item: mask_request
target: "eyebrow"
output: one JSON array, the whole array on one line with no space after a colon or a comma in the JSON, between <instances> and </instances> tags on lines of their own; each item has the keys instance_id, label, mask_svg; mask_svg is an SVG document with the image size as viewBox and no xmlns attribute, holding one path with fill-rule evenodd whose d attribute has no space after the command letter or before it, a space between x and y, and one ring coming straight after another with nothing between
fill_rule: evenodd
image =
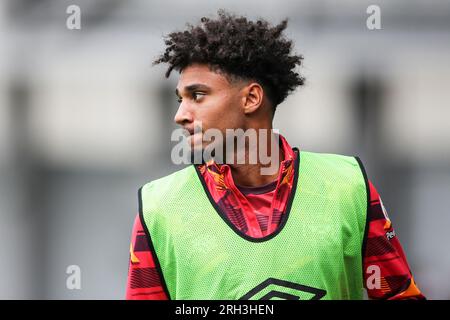
<instances>
[{"instance_id":1,"label":"eyebrow","mask_svg":"<svg viewBox=\"0 0 450 320\"><path fill-rule=\"evenodd\" d=\"M198 90L209 91L212 89L209 86L202 84L195 83L184 87L184 91L189 92L193 92ZM178 96L180 96L178 88L175 89L175 94Z\"/></svg>"}]
</instances>

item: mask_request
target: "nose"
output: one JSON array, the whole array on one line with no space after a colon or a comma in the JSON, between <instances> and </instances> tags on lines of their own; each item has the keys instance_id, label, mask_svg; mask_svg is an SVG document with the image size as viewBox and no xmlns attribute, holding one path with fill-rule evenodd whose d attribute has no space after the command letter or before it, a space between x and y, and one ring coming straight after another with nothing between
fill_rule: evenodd
<instances>
[{"instance_id":1,"label":"nose","mask_svg":"<svg viewBox=\"0 0 450 320\"><path fill-rule=\"evenodd\" d=\"M183 102L181 102L177 111L175 115L174 120L177 124L182 126L186 124L186 123L190 123L193 122L193 117L192 112L189 111L188 108L187 104Z\"/></svg>"}]
</instances>

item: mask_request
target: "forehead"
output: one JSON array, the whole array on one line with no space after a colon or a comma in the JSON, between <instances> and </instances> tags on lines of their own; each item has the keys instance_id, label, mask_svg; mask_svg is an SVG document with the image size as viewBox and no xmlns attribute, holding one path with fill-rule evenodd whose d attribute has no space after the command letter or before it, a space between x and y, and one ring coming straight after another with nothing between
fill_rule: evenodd
<instances>
[{"instance_id":1,"label":"forehead","mask_svg":"<svg viewBox=\"0 0 450 320\"><path fill-rule=\"evenodd\" d=\"M192 84L202 84L206 85L210 87L223 87L231 85L227 78L222 74L211 69L208 65L202 64L195 64L185 67L180 74L177 89L181 91L183 88Z\"/></svg>"}]
</instances>

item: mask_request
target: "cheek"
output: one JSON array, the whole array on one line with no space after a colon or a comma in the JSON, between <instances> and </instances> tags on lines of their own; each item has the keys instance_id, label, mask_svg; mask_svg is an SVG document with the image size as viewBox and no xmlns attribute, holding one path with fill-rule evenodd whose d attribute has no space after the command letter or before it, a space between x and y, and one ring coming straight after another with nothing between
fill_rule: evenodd
<instances>
[{"instance_id":1,"label":"cheek","mask_svg":"<svg viewBox=\"0 0 450 320\"><path fill-rule=\"evenodd\" d=\"M239 127L243 114L239 98L236 96L228 95L223 97L220 102L219 119L228 125L227 128L234 128Z\"/></svg>"},{"instance_id":2,"label":"cheek","mask_svg":"<svg viewBox=\"0 0 450 320\"><path fill-rule=\"evenodd\" d=\"M196 113L198 121L202 121L204 128L217 128L219 129L223 127L233 118L233 113L232 108L228 100L223 99L220 97L215 97L209 99L197 109Z\"/></svg>"},{"instance_id":3,"label":"cheek","mask_svg":"<svg viewBox=\"0 0 450 320\"><path fill-rule=\"evenodd\" d=\"M195 112L195 117L197 121L201 121L203 125L203 129L214 128L223 131L228 128L232 129L237 128L242 128L244 117L241 106L241 102L236 94L219 94L215 96L210 96L200 107L199 105Z\"/></svg>"}]
</instances>

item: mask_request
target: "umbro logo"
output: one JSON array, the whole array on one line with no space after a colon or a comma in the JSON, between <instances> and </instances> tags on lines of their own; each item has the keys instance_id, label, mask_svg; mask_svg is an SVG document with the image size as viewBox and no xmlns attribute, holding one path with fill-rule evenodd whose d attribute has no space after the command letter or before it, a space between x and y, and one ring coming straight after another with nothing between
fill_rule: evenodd
<instances>
[{"instance_id":1,"label":"umbro logo","mask_svg":"<svg viewBox=\"0 0 450 320\"><path fill-rule=\"evenodd\" d=\"M325 290L320 289L295 283L273 278L269 278L251 290L241 298L238 300L268 300L272 299L291 300L318 300L325 296L326 292Z\"/></svg>"}]
</instances>

